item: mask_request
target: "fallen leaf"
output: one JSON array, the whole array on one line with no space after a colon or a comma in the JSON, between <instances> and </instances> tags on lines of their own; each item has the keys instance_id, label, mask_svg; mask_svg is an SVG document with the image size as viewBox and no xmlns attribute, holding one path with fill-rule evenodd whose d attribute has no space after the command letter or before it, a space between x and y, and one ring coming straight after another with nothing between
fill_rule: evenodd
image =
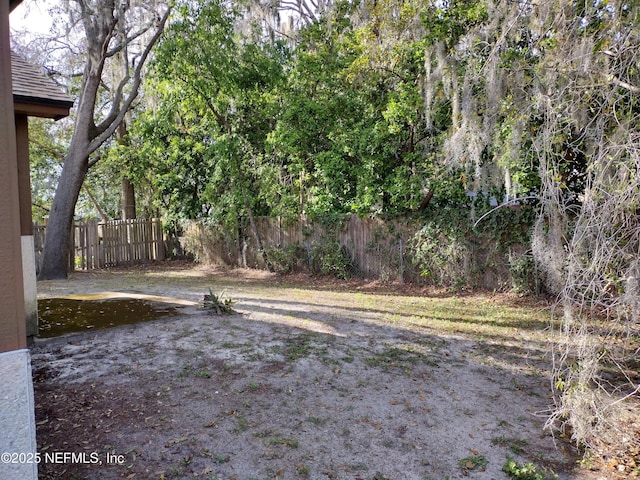
<instances>
[{"instance_id":1,"label":"fallen leaf","mask_svg":"<svg viewBox=\"0 0 640 480\"><path fill-rule=\"evenodd\" d=\"M470 470L473 470L474 466L474 463L470 460L466 462L465 467Z\"/></svg>"},{"instance_id":2,"label":"fallen leaf","mask_svg":"<svg viewBox=\"0 0 640 480\"><path fill-rule=\"evenodd\" d=\"M183 442L187 440L187 437L179 437L181 438L170 439L166 444L166 446L177 444Z\"/></svg>"},{"instance_id":3,"label":"fallen leaf","mask_svg":"<svg viewBox=\"0 0 640 480\"><path fill-rule=\"evenodd\" d=\"M473 449L469 449L469 450L473 455L477 455L480 453L477 450Z\"/></svg>"}]
</instances>

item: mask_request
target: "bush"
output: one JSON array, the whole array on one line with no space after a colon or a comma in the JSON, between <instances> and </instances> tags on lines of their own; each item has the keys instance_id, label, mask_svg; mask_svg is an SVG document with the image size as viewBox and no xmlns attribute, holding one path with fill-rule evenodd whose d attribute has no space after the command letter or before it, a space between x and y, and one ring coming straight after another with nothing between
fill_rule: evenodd
<instances>
[{"instance_id":1,"label":"bush","mask_svg":"<svg viewBox=\"0 0 640 480\"><path fill-rule=\"evenodd\" d=\"M345 280L350 278L356 270L354 265L346 248L337 241L323 240L312 244L309 250L309 264L310 270L313 275L322 275L333 276Z\"/></svg>"},{"instance_id":2,"label":"bush","mask_svg":"<svg viewBox=\"0 0 640 480\"><path fill-rule=\"evenodd\" d=\"M281 274L286 274L305 270L307 263L307 259L306 250L301 246L296 244L283 247L271 247L265 250L276 271Z\"/></svg>"}]
</instances>

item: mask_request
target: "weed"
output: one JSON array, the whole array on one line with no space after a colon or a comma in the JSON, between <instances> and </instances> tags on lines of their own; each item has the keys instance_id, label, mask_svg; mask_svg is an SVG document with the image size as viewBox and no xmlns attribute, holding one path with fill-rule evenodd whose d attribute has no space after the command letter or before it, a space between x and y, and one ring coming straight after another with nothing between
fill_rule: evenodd
<instances>
[{"instance_id":1,"label":"weed","mask_svg":"<svg viewBox=\"0 0 640 480\"><path fill-rule=\"evenodd\" d=\"M472 456L463 458L458 461L458 465L463 471L463 473L467 473L470 471L477 469L480 471L484 471L486 466L489 462L484 456L480 455L476 455Z\"/></svg>"},{"instance_id":2,"label":"weed","mask_svg":"<svg viewBox=\"0 0 640 480\"><path fill-rule=\"evenodd\" d=\"M327 423L327 419L325 419L317 417L308 417L307 419L306 417L306 421L313 424L314 425L318 426L322 426L326 424Z\"/></svg>"},{"instance_id":3,"label":"weed","mask_svg":"<svg viewBox=\"0 0 640 480\"><path fill-rule=\"evenodd\" d=\"M191 364L188 364L184 366L182 370L178 375L180 379L182 379L186 378L190 375L192 368L193 368Z\"/></svg>"},{"instance_id":4,"label":"weed","mask_svg":"<svg viewBox=\"0 0 640 480\"><path fill-rule=\"evenodd\" d=\"M224 292L219 295L214 294L210 288L209 290L209 294L204 296L202 304L202 308L203 308L219 315L224 314L233 314L238 313L231 307L235 302L230 298L224 296Z\"/></svg>"},{"instance_id":5,"label":"weed","mask_svg":"<svg viewBox=\"0 0 640 480\"><path fill-rule=\"evenodd\" d=\"M512 457L508 457L502 469L512 480L546 480L552 478L557 478L556 474L552 472L541 472L533 463L519 464Z\"/></svg>"},{"instance_id":6,"label":"weed","mask_svg":"<svg viewBox=\"0 0 640 480\"><path fill-rule=\"evenodd\" d=\"M249 423L247 419L244 415L238 415L236 419L236 428L234 429L234 433L239 434L237 433L241 433L245 431L249 428Z\"/></svg>"},{"instance_id":7,"label":"weed","mask_svg":"<svg viewBox=\"0 0 640 480\"><path fill-rule=\"evenodd\" d=\"M200 370L194 370L194 367L190 364L186 364L178 375L180 379L184 379L192 375L198 378L211 378L212 375L210 371L204 369Z\"/></svg>"},{"instance_id":8,"label":"weed","mask_svg":"<svg viewBox=\"0 0 640 480\"><path fill-rule=\"evenodd\" d=\"M297 470L298 474L305 477L309 475L310 471L310 467L307 466L303 464L301 464L297 466Z\"/></svg>"},{"instance_id":9,"label":"weed","mask_svg":"<svg viewBox=\"0 0 640 480\"><path fill-rule=\"evenodd\" d=\"M528 444L527 440L521 439L513 438L502 436L491 438L491 445L497 445L503 447L507 447L515 454L521 454L525 451L524 446L525 448Z\"/></svg>"},{"instance_id":10,"label":"weed","mask_svg":"<svg viewBox=\"0 0 640 480\"><path fill-rule=\"evenodd\" d=\"M230 457L229 455L219 454L213 458L214 463L219 464L227 463L230 462Z\"/></svg>"},{"instance_id":11,"label":"weed","mask_svg":"<svg viewBox=\"0 0 640 480\"><path fill-rule=\"evenodd\" d=\"M266 443L269 446L286 446L290 448L298 448L299 442L297 439L284 437L278 435L273 438L267 440Z\"/></svg>"},{"instance_id":12,"label":"weed","mask_svg":"<svg viewBox=\"0 0 640 480\"><path fill-rule=\"evenodd\" d=\"M306 335L301 335L298 337L290 340L286 345L284 353L287 359L292 360L297 360L304 357L309 356L315 349L313 345L311 345L311 340L310 336Z\"/></svg>"},{"instance_id":13,"label":"weed","mask_svg":"<svg viewBox=\"0 0 640 480\"><path fill-rule=\"evenodd\" d=\"M392 347L390 348L386 348L381 352L365 360L365 362L368 366L373 367L381 368L384 370L390 370L396 368L405 367L406 369L407 364L415 364L419 358L418 356L407 351L396 347Z\"/></svg>"}]
</instances>

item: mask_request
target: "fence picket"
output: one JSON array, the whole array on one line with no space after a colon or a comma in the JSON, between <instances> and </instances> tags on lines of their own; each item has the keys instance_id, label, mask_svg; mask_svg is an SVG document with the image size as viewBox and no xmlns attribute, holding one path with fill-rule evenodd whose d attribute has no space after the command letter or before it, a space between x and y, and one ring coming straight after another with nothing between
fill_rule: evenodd
<instances>
[{"instance_id":1,"label":"fence picket","mask_svg":"<svg viewBox=\"0 0 640 480\"><path fill-rule=\"evenodd\" d=\"M160 261L165 259L164 239L162 231L162 224L160 218L146 219L116 220L104 222L99 222L95 220L74 223L70 238L69 263L70 270L78 269L83 270L95 269L113 266L124 265L147 261ZM46 234L46 225L40 225L36 223L33 229L36 266L36 271L39 272L44 241Z\"/></svg>"}]
</instances>

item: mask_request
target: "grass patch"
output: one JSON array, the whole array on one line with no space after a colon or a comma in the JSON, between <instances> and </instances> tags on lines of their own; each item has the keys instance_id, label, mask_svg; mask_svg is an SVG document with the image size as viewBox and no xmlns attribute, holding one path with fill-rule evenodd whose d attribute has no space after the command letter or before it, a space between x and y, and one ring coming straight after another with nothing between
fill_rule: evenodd
<instances>
[{"instance_id":1,"label":"grass patch","mask_svg":"<svg viewBox=\"0 0 640 480\"><path fill-rule=\"evenodd\" d=\"M365 359L365 364L374 368L380 368L386 371L399 368L405 369L418 362L421 358L421 356L397 347L389 347L380 352L375 354L371 357Z\"/></svg>"},{"instance_id":2,"label":"grass patch","mask_svg":"<svg viewBox=\"0 0 640 480\"><path fill-rule=\"evenodd\" d=\"M236 426L233 431L234 433L238 434L246 431L250 426L250 424L247 418L243 415L238 415L236 418Z\"/></svg>"},{"instance_id":3,"label":"grass patch","mask_svg":"<svg viewBox=\"0 0 640 480\"><path fill-rule=\"evenodd\" d=\"M507 457L507 460L501 470L506 473L512 480L548 480L557 478L557 474L553 472L541 471L532 463L520 464L510 457Z\"/></svg>"},{"instance_id":4,"label":"grass patch","mask_svg":"<svg viewBox=\"0 0 640 480\"><path fill-rule=\"evenodd\" d=\"M311 355L317 348L312 343L313 339L311 335L303 334L287 340L284 349L284 356L289 360L297 360Z\"/></svg>"},{"instance_id":5,"label":"grass patch","mask_svg":"<svg viewBox=\"0 0 640 480\"><path fill-rule=\"evenodd\" d=\"M515 454L521 454L525 452L525 448L528 444L527 440L502 436L491 438L491 444L509 448L509 450Z\"/></svg>"},{"instance_id":6,"label":"grass patch","mask_svg":"<svg viewBox=\"0 0 640 480\"><path fill-rule=\"evenodd\" d=\"M319 426L323 426L327 423L327 419L316 417L308 417L307 416L306 421L314 425Z\"/></svg>"},{"instance_id":7,"label":"grass patch","mask_svg":"<svg viewBox=\"0 0 640 480\"><path fill-rule=\"evenodd\" d=\"M279 436L274 437L269 439L265 442L268 446L285 446L293 449L298 448L299 442L297 439Z\"/></svg>"},{"instance_id":8,"label":"grass patch","mask_svg":"<svg viewBox=\"0 0 640 480\"><path fill-rule=\"evenodd\" d=\"M466 457L459 460L458 463L459 468L463 471L463 474L467 474L471 471L477 470L481 472L484 471L489 462L484 456L480 455L473 455L475 456Z\"/></svg>"}]
</instances>

